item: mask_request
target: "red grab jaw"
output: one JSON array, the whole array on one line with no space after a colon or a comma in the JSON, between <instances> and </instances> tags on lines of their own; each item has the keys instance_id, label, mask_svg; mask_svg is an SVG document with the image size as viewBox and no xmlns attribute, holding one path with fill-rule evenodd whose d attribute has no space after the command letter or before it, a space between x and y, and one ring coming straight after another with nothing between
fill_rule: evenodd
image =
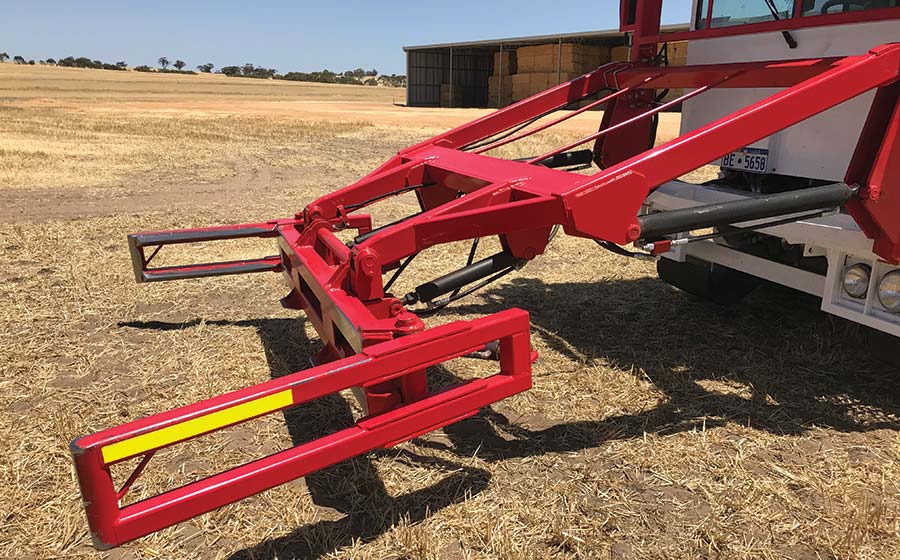
<instances>
[{"instance_id":1,"label":"red grab jaw","mask_svg":"<svg viewBox=\"0 0 900 560\"><path fill-rule=\"evenodd\" d=\"M83 437L72 442L71 448L93 539L97 548L111 548L369 451L389 447L473 415L483 407L530 388L533 356L530 346L528 313L514 309L471 321L460 321L365 348L360 354ZM428 367L478 351L493 341L499 341L499 371L489 377L476 379L439 392L410 395L398 406L360 419L354 426L121 508L120 500L156 451L205 434L352 387L370 388L424 372ZM120 490L115 487L109 466L134 457L145 457Z\"/></svg>"}]
</instances>

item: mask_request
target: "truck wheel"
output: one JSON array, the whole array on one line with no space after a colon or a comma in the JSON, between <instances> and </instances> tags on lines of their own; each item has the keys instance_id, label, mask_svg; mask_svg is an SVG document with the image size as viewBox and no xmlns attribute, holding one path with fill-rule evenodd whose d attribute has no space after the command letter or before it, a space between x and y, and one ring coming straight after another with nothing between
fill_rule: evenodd
<instances>
[{"instance_id":1,"label":"truck wheel","mask_svg":"<svg viewBox=\"0 0 900 560\"><path fill-rule=\"evenodd\" d=\"M725 305L737 303L763 282L759 278L713 263L701 261L693 261L679 262L662 257L657 263L657 272L661 280L683 291L719 304Z\"/></svg>"},{"instance_id":2,"label":"truck wheel","mask_svg":"<svg viewBox=\"0 0 900 560\"><path fill-rule=\"evenodd\" d=\"M900 338L887 333L866 327L864 331L864 339L871 354L874 359L893 368L900 368Z\"/></svg>"}]
</instances>

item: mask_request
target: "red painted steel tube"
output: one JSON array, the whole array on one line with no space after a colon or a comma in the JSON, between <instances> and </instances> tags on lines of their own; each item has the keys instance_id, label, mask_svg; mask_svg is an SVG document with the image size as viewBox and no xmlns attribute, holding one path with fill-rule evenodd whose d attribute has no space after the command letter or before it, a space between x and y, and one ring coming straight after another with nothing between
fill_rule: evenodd
<instances>
[{"instance_id":1,"label":"red painted steel tube","mask_svg":"<svg viewBox=\"0 0 900 560\"><path fill-rule=\"evenodd\" d=\"M138 283L239 274L280 270L280 261L277 256L226 262L203 263L153 268L149 268L150 261L162 247L169 245L251 238L273 238L279 235L277 229L280 225L301 225L302 221L293 219L264 222L200 228L135 233L128 236L128 244L135 278ZM145 247L157 247L150 257L145 257Z\"/></svg>"},{"instance_id":2,"label":"red painted steel tube","mask_svg":"<svg viewBox=\"0 0 900 560\"><path fill-rule=\"evenodd\" d=\"M451 323L428 331L376 345L355 356L130 423L75 440L71 446L95 547L110 548L379 447L388 447L472 415L482 407L530 388L532 353L530 349L528 315L524 311L513 309L468 322ZM109 468L112 463L172 445L259 416L254 410L239 417L222 416L285 394L286 399L267 407L262 413L270 413L355 386L375 385L465 355L496 339L500 341L500 372L492 376L471 381L384 413L362 419L355 426L124 507L119 507ZM111 461L106 455L115 446L171 433L172 428L221 419L217 424L181 437L176 433L163 444L145 443L138 453L118 452Z\"/></svg>"},{"instance_id":3,"label":"red painted steel tube","mask_svg":"<svg viewBox=\"0 0 900 560\"><path fill-rule=\"evenodd\" d=\"M661 16L663 0L643 0L637 3L635 17L634 36L642 38L649 37L660 32ZM650 48L653 56L657 51L655 44L656 42L649 38L642 42L640 41L632 41L630 57L630 61L642 61L642 53L645 57Z\"/></svg>"},{"instance_id":4,"label":"red painted steel tube","mask_svg":"<svg viewBox=\"0 0 900 560\"><path fill-rule=\"evenodd\" d=\"M622 128L640 120L651 116L701 94L732 78L740 73L727 75L710 84L691 91L677 98L615 125L608 127L577 141L529 160L525 163L532 164L554 156L601 137L611 132Z\"/></svg>"},{"instance_id":5,"label":"red painted steel tube","mask_svg":"<svg viewBox=\"0 0 900 560\"><path fill-rule=\"evenodd\" d=\"M189 265L180 265L145 269L140 276L140 282L153 282L221 276L263 272L277 272L281 270L281 259L277 256L268 256L263 258Z\"/></svg>"},{"instance_id":6,"label":"red painted steel tube","mask_svg":"<svg viewBox=\"0 0 900 560\"><path fill-rule=\"evenodd\" d=\"M593 94L599 90L609 87L610 83L606 77L611 71L630 67L630 63L612 62L580 77L554 87L468 123L401 151L401 155L435 144L453 148L459 148L512 128L542 114L561 108L568 104Z\"/></svg>"},{"instance_id":7,"label":"red painted steel tube","mask_svg":"<svg viewBox=\"0 0 900 560\"><path fill-rule=\"evenodd\" d=\"M284 219L267 222L242 224L173 230L134 233L128 236L129 240L138 247L187 243L230 239L251 238L255 237L262 238L277 236L276 228L279 222L284 222ZM287 220L295 224L297 220Z\"/></svg>"},{"instance_id":8,"label":"red painted steel tube","mask_svg":"<svg viewBox=\"0 0 900 560\"><path fill-rule=\"evenodd\" d=\"M630 91L633 88L624 88L596 101L542 125L489 145L474 151L478 155L516 141L547 129L558 124L610 101ZM653 77L648 77L644 83L651 81Z\"/></svg>"},{"instance_id":9,"label":"red painted steel tube","mask_svg":"<svg viewBox=\"0 0 900 560\"><path fill-rule=\"evenodd\" d=\"M708 65L688 67L643 67L633 68L627 63L607 66L481 118L424 142L402 150L399 155L362 180L319 199L307 207L307 217L314 212L327 219L335 217L340 206L356 205L390 193L406 185L420 183L426 167L441 163L424 156L436 146L455 149L512 128L547 112L608 87L618 89L638 86L650 77L658 75L652 82L654 88L687 88L707 86L718 81L720 87L790 87L837 68L853 64L867 57L850 57L846 59L837 58ZM492 177L491 183L505 180L492 168L500 164L492 163L491 166L475 166L458 170L463 175L477 175L481 177ZM455 189L467 192L486 185L451 185ZM719 81L731 75L736 76L724 82Z\"/></svg>"},{"instance_id":10,"label":"red painted steel tube","mask_svg":"<svg viewBox=\"0 0 900 560\"><path fill-rule=\"evenodd\" d=\"M332 257L339 261L344 262L348 261L350 257L350 249L342 242L326 227L322 227L318 229L317 238L327 249Z\"/></svg>"},{"instance_id":11,"label":"red painted steel tube","mask_svg":"<svg viewBox=\"0 0 900 560\"><path fill-rule=\"evenodd\" d=\"M651 66L642 66L626 69L615 75L619 87L633 87L651 75L661 73L653 82L654 89L671 89L694 88L706 85L726 75L740 73L736 77L717 87L726 88L783 88L790 87L819 75L835 67L852 63L857 57L835 57L829 58L802 59L785 61L770 61L681 66L673 66L662 68Z\"/></svg>"}]
</instances>

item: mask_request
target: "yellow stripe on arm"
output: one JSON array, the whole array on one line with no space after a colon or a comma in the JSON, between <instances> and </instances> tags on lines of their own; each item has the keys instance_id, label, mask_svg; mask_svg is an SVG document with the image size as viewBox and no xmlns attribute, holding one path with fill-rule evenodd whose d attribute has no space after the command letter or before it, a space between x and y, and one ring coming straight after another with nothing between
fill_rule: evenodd
<instances>
[{"instance_id":1,"label":"yellow stripe on arm","mask_svg":"<svg viewBox=\"0 0 900 560\"><path fill-rule=\"evenodd\" d=\"M102 448L103 461L107 464L126 458L142 454L152 449L163 447L233 424L283 408L293 404L292 390L288 389L274 394L205 415L108 445Z\"/></svg>"}]
</instances>

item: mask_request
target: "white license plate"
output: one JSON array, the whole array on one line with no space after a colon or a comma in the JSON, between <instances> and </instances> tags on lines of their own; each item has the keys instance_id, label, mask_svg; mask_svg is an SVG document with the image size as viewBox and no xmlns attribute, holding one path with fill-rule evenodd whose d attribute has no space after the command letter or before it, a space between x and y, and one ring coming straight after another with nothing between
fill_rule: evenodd
<instances>
[{"instance_id":1,"label":"white license plate","mask_svg":"<svg viewBox=\"0 0 900 560\"><path fill-rule=\"evenodd\" d=\"M742 150L733 152L724 156L721 161L721 166L728 169L739 170L755 173L769 173L769 163L768 150L755 148L746 148Z\"/></svg>"}]
</instances>

